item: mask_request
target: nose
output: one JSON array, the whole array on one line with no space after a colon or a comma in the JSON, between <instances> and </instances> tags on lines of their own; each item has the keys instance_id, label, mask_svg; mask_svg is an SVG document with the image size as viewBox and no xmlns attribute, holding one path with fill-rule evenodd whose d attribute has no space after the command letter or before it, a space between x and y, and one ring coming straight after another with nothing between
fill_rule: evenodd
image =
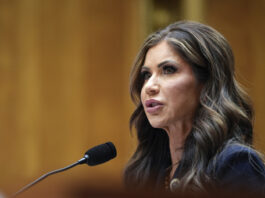
<instances>
[{"instance_id":1,"label":"nose","mask_svg":"<svg viewBox=\"0 0 265 198\"><path fill-rule=\"evenodd\" d=\"M148 94L150 96L158 94L160 90L160 87L157 79L153 76L146 82L146 84L144 86L146 94Z\"/></svg>"}]
</instances>

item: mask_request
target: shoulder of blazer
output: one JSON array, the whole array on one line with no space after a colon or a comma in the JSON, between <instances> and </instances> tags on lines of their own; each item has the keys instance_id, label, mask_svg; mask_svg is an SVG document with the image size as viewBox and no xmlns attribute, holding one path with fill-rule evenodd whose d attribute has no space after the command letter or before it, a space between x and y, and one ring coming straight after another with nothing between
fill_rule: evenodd
<instances>
[{"instance_id":1,"label":"shoulder of blazer","mask_svg":"<svg viewBox=\"0 0 265 198\"><path fill-rule=\"evenodd\" d=\"M213 179L217 182L218 186L237 190L242 189L250 189L256 191L264 191L265 186L265 167L263 162L261 158L257 152L253 149L249 147L235 143L227 146L222 150L215 160L214 166L212 166Z\"/></svg>"}]
</instances>

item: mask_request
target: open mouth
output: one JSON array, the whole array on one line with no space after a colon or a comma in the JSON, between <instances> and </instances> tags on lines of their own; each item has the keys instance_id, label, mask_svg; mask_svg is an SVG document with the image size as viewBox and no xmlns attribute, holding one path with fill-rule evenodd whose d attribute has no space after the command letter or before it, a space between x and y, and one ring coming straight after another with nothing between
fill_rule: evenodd
<instances>
[{"instance_id":1,"label":"open mouth","mask_svg":"<svg viewBox=\"0 0 265 198\"><path fill-rule=\"evenodd\" d=\"M160 105L161 105L163 104L159 101L152 99L148 100L146 100L145 105L147 107L154 107Z\"/></svg>"},{"instance_id":2,"label":"open mouth","mask_svg":"<svg viewBox=\"0 0 265 198\"><path fill-rule=\"evenodd\" d=\"M149 100L146 100L145 104L146 108L146 111L149 113L157 113L162 107L163 105L164 104L159 101L152 99Z\"/></svg>"},{"instance_id":3,"label":"open mouth","mask_svg":"<svg viewBox=\"0 0 265 198\"><path fill-rule=\"evenodd\" d=\"M149 107L154 107L158 105L161 105L161 103L155 102L151 102L153 103L150 103L146 106Z\"/></svg>"}]
</instances>

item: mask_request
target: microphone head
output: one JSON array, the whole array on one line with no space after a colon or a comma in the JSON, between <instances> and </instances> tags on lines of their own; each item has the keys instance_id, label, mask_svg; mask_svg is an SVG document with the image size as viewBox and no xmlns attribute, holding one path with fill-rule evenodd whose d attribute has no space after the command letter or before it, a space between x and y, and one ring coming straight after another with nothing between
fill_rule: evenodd
<instances>
[{"instance_id":1,"label":"microphone head","mask_svg":"<svg viewBox=\"0 0 265 198\"><path fill-rule=\"evenodd\" d=\"M91 166L93 166L106 162L115 157L116 157L116 149L113 143L112 142L108 142L94 147L88 150L85 154L85 155L87 159L86 163Z\"/></svg>"}]
</instances>

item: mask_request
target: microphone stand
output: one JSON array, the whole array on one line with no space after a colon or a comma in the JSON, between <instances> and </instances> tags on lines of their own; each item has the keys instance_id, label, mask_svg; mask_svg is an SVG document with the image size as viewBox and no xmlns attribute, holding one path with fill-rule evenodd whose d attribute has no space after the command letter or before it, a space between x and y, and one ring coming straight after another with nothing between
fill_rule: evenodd
<instances>
[{"instance_id":1,"label":"microphone stand","mask_svg":"<svg viewBox=\"0 0 265 198\"><path fill-rule=\"evenodd\" d=\"M76 162L63 168L52 171L49 172L43 175L31 183L25 186L18 191L10 197L13 198L14 198L18 195L25 191L31 187L44 179L49 176L57 173L62 172L71 168L75 167L76 165L83 164L87 161L88 157L88 155L85 155L84 158L83 158Z\"/></svg>"},{"instance_id":2,"label":"microphone stand","mask_svg":"<svg viewBox=\"0 0 265 198\"><path fill-rule=\"evenodd\" d=\"M58 169L47 173L37 179L31 183L27 185L11 196L11 198L13 198L25 191L37 183L49 176L55 174L69 169L76 166L77 165L86 163L91 166L97 165L105 162L115 157L116 157L116 149L113 143L111 142L106 142L106 143L96 146L88 150L85 154L83 158L72 164L61 169ZM91 158L89 157L92 156Z\"/></svg>"}]
</instances>

